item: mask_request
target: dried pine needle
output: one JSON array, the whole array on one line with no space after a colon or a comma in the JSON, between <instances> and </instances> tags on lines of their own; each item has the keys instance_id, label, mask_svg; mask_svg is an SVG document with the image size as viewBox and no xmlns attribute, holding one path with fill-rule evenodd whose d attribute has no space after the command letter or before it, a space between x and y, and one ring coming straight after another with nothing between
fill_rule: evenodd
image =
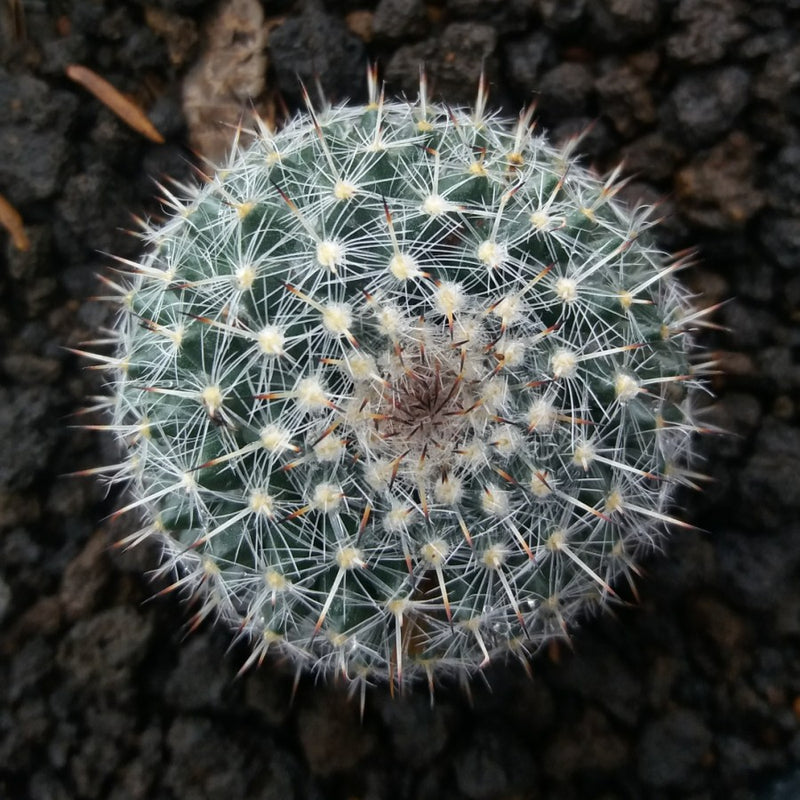
<instances>
[{"instance_id":1,"label":"dried pine needle","mask_svg":"<svg viewBox=\"0 0 800 800\"><path fill-rule=\"evenodd\" d=\"M21 0L9 0L9 9L12 23L14 38L15 42L21 42L26 40L27 36L25 16L25 12Z\"/></svg>"},{"instance_id":2,"label":"dried pine needle","mask_svg":"<svg viewBox=\"0 0 800 800\"><path fill-rule=\"evenodd\" d=\"M21 251L27 251L30 247L30 242L24 230L23 221L21 216L17 210L0 194L0 225L8 231L15 247Z\"/></svg>"},{"instance_id":3,"label":"dried pine needle","mask_svg":"<svg viewBox=\"0 0 800 800\"><path fill-rule=\"evenodd\" d=\"M160 144L165 142L164 138L148 118L141 108L123 95L116 88L103 78L88 68L80 65L72 64L66 67L66 73L68 77L88 90L126 123L130 127L152 141Z\"/></svg>"}]
</instances>

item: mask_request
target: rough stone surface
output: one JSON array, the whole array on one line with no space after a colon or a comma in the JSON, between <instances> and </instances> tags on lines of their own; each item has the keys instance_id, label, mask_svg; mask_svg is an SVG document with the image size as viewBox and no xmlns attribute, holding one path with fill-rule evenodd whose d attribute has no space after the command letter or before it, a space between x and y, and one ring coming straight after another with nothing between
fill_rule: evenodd
<instances>
[{"instance_id":1,"label":"rough stone surface","mask_svg":"<svg viewBox=\"0 0 800 800\"><path fill-rule=\"evenodd\" d=\"M319 77L323 81L326 92L340 101L355 93L362 93L364 84L364 64L366 60L362 42L348 30L343 20L320 10L317 3L309 3L304 14L298 17L289 17L270 33L269 46L277 87L287 100L296 104L300 101L298 79L311 88Z\"/></svg>"},{"instance_id":2,"label":"rough stone surface","mask_svg":"<svg viewBox=\"0 0 800 800\"><path fill-rule=\"evenodd\" d=\"M667 39L667 55L677 61L695 65L710 64L721 60L736 42L741 40L747 34L747 28L739 19L746 6L742 3L725 0L681 0L673 16L679 24L678 31Z\"/></svg>"},{"instance_id":3,"label":"rough stone surface","mask_svg":"<svg viewBox=\"0 0 800 800\"><path fill-rule=\"evenodd\" d=\"M764 217L761 221L760 240L773 263L786 270L796 271L800 265L800 220L797 216L769 215Z\"/></svg>"},{"instance_id":4,"label":"rough stone surface","mask_svg":"<svg viewBox=\"0 0 800 800\"><path fill-rule=\"evenodd\" d=\"M373 34L377 39L398 40L420 36L426 32L427 26L426 9L422 0L380 0L373 16L372 29Z\"/></svg>"},{"instance_id":5,"label":"rough stone surface","mask_svg":"<svg viewBox=\"0 0 800 800\"><path fill-rule=\"evenodd\" d=\"M767 170L768 185L767 189L769 201L772 207L793 215L800 215L800 142L793 142L778 151Z\"/></svg>"},{"instance_id":6,"label":"rough stone surface","mask_svg":"<svg viewBox=\"0 0 800 800\"><path fill-rule=\"evenodd\" d=\"M104 557L108 544L105 535L101 532L93 536L78 556L66 567L60 589L59 595L64 616L71 621L87 616L103 601L102 593L111 577L107 569L108 563Z\"/></svg>"},{"instance_id":7,"label":"rough stone surface","mask_svg":"<svg viewBox=\"0 0 800 800\"><path fill-rule=\"evenodd\" d=\"M421 767L437 759L447 745L449 729L457 722L451 709L438 707L430 708L424 697L415 696L402 703L394 703L391 699L382 701L380 709L381 718L386 730L386 734L393 740L393 750L401 761Z\"/></svg>"},{"instance_id":8,"label":"rough stone surface","mask_svg":"<svg viewBox=\"0 0 800 800\"><path fill-rule=\"evenodd\" d=\"M541 31L537 31L522 39L513 40L506 45L505 56L510 80L513 86L524 94L532 91L537 87L539 77L544 67L552 59L553 42L547 34Z\"/></svg>"},{"instance_id":9,"label":"rough stone surface","mask_svg":"<svg viewBox=\"0 0 800 800\"><path fill-rule=\"evenodd\" d=\"M179 654L176 668L170 675L164 688L165 701L183 711L192 711L223 706L234 675L229 671L221 671L214 661L217 654L212 642L207 635L200 634L189 640Z\"/></svg>"},{"instance_id":10,"label":"rough stone surface","mask_svg":"<svg viewBox=\"0 0 800 800\"><path fill-rule=\"evenodd\" d=\"M201 52L183 82L182 105L189 128L189 136L192 147L204 157L215 163L220 163L228 154L230 147L230 132L240 121L244 107L250 103L260 114L265 85L267 33L262 5L256 0L231 0L219 5L215 15L204 25ZM161 31L169 24L151 12L150 18ZM154 112L162 114L170 109L156 108ZM249 138L245 132L243 143Z\"/></svg>"},{"instance_id":11,"label":"rough stone surface","mask_svg":"<svg viewBox=\"0 0 800 800\"><path fill-rule=\"evenodd\" d=\"M622 65L608 71L596 81L595 86L611 123L622 136L629 138L634 134L652 124L656 117L656 108L645 77L629 65Z\"/></svg>"},{"instance_id":12,"label":"rough stone surface","mask_svg":"<svg viewBox=\"0 0 800 800\"><path fill-rule=\"evenodd\" d=\"M694 145L708 145L732 128L737 116L747 104L750 79L747 71L738 67L727 67L709 72L693 74L681 80L672 93L670 114L674 120L671 124L676 135Z\"/></svg>"},{"instance_id":13,"label":"rough stone surface","mask_svg":"<svg viewBox=\"0 0 800 800\"><path fill-rule=\"evenodd\" d=\"M535 0L536 7L546 26L555 30L566 29L576 25L582 19L588 0Z\"/></svg>"},{"instance_id":14,"label":"rough stone surface","mask_svg":"<svg viewBox=\"0 0 800 800\"><path fill-rule=\"evenodd\" d=\"M171 757L165 780L176 796L195 799L220 800L246 796L246 783L243 775L245 753L236 746L236 742L222 735L208 718L180 717L170 727L166 736L166 741Z\"/></svg>"},{"instance_id":15,"label":"rough stone surface","mask_svg":"<svg viewBox=\"0 0 800 800\"><path fill-rule=\"evenodd\" d=\"M78 104L77 98L70 93L54 90L45 82L30 75L11 76L0 66L0 150L4 154L0 164L0 185L13 203L23 204L52 197L56 192L63 178L71 148L67 134L73 125Z\"/></svg>"},{"instance_id":16,"label":"rough stone surface","mask_svg":"<svg viewBox=\"0 0 800 800\"><path fill-rule=\"evenodd\" d=\"M574 721L569 730L565 730L547 748L544 759L546 773L552 779L560 783L560 776L571 775L581 772L596 771L607 774L622 767L630 757L630 746L622 735L615 732L606 716L594 709L589 707L580 719Z\"/></svg>"},{"instance_id":17,"label":"rough stone surface","mask_svg":"<svg viewBox=\"0 0 800 800\"><path fill-rule=\"evenodd\" d=\"M660 18L660 0L588 0L589 12L593 20L595 33L608 43L616 45L637 40L652 34L657 28Z\"/></svg>"},{"instance_id":18,"label":"rough stone surface","mask_svg":"<svg viewBox=\"0 0 800 800\"><path fill-rule=\"evenodd\" d=\"M127 607L118 607L109 609L75 624L62 641L57 654L57 662L76 686L89 691L121 690L129 683L133 670L144 657L153 628L146 619Z\"/></svg>"},{"instance_id":19,"label":"rough stone surface","mask_svg":"<svg viewBox=\"0 0 800 800\"><path fill-rule=\"evenodd\" d=\"M680 785L684 782L695 772L699 772L712 739L711 733L696 714L686 709L675 709L661 718L650 723L643 731L639 746L639 772L645 784L658 788Z\"/></svg>"},{"instance_id":20,"label":"rough stone surface","mask_svg":"<svg viewBox=\"0 0 800 800\"><path fill-rule=\"evenodd\" d=\"M17 389L13 392L0 386L0 439L4 444L3 458L0 462L0 483L14 489L29 486L47 465L49 449L52 445L53 437L51 422L52 411L48 403L49 398L36 388Z\"/></svg>"},{"instance_id":21,"label":"rough stone surface","mask_svg":"<svg viewBox=\"0 0 800 800\"><path fill-rule=\"evenodd\" d=\"M756 439L754 452L742 472L740 480L740 490L742 494L742 511L750 516L760 518L765 528L776 530L781 528L787 520L797 522L800 509L800 495L797 491L797 477L800 473L800 431L784 423L770 422L764 426Z\"/></svg>"},{"instance_id":22,"label":"rough stone surface","mask_svg":"<svg viewBox=\"0 0 800 800\"><path fill-rule=\"evenodd\" d=\"M413 95L418 88L420 64L424 64L432 96L451 98L450 103L466 105L473 101L481 71L492 81L497 73L497 62L495 52L497 45L497 33L491 25L456 22L452 22L443 29L438 39L428 39L415 44L403 45L396 50L387 64L385 78L393 90Z\"/></svg>"},{"instance_id":23,"label":"rough stone surface","mask_svg":"<svg viewBox=\"0 0 800 800\"><path fill-rule=\"evenodd\" d=\"M358 709L347 703L342 693L310 697L299 711L297 717L297 734L307 761L313 773L326 777L355 767L373 748L375 743L369 731L358 726Z\"/></svg>"},{"instance_id":24,"label":"rough stone surface","mask_svg":"<svg viewBox=\"0 0 800 800\"><path fill-rule=\"evenodd\" d=\"M472 800L488 800L494 798L513 795L524 788L529 789L536 785L535 768L520 742L511 742L501 745L495 732L490 728L474 730L470 739L455 756L454 768L457 785L463 796Z\"/></svg>"},{"instance_id":25,"label":"rough stone surface","mask_svg":"<svg viewBox=\"0 0 800 800\"><path fill-rule=\"evenodd\" d=\"M676 173L676 192L683 213L690 220L700 226L722 230L738 230L762 208L765 202L764 193L755 185L754 176L755 153L752 142L742 133L734 132L729 137L712 148L697 155L684 167Z\"/></svg>"},{"instance_id":26,"label":"rough stone surface","mask_svg":"<svg viewBox=\"0 0 800 800\"><path fill-rule=\"evenodd\" d=\"M350 800L458 800L466 798L793 800L799 795L800 599L800 357L800 0L459 0L401 3L390 0L121 0L0 3L0 192L22 216L31 249L21 251L0 231L0 797L40 800ZM158 564L154 550L104 551L100 522L121 504L120 489L61 475L115 460L108 438L70 426L104 421L97 415L69 417L102 388L103 374L65 349L97 337L110 312L86 297L105 293L93 276L111 263L105 252L136 259L140 242L124 233L132 218L161 215L152 178L189 180L199 123L182 104L188 76L199 64L217 13L232 23L249 7L251 15L217 33L227 40L211 76L231 76L224 119L235 123L257 89L262 115L280 122L283 102L292 113L302 106L297 75L315 95L317 76L332 98L364 100L366 60L377 60L390 91L415 95L420 62L425 62L433 95L455 104L472 102L482 67L491 83L491 103L513 118L522 104L538 99L540 124L554 139L580 134L585 161L606 172L622 160L633 179L620 196L655 203L664 248L696 248L698 266L683 273L702 305L726 301L701 333L721 363L712 385L721 400L697 422L731 431L706 438L706 457L695 466L715 479L681 500L681 512L702 530L675 530L662 555L647 559L635 592L623 585L614 615L586 621L566 645L531 655L531 679L516 665L493 665L469 687L438 685L432 711L426 685L393 700L386 686L367 689L362 722L359 697L292 673L268 658L260 671L235 677L248 651L208 620L188 634L193 610L141 575ZM148 112L168 141L162 146L144 140L63 73L69 63L82 63L127 93ZM122 518L101 528L115 539L135 529L138 520ZM352 33L352 13L361 15L363 36Z\"/></svg>"},{"instance_id":27,"label":"rough stone surface","mask_svg":"<svg viewBox=\"0 0 800 800\"><path fill-rule=\"evenodd\" d=\"M554 67L546 72L539 82L539 90L542 96L541 104L543 112L548 115L557 116L571 115L580 116L588 110L590 98L592 94L594 81L591 69L585 64L567 62Z\"/></svg>"}]
</instances>

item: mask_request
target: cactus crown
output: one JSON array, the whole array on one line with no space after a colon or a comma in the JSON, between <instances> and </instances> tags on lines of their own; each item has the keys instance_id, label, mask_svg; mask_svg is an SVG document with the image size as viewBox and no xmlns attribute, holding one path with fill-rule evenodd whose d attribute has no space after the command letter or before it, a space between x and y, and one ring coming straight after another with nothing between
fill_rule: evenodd
<instances>
[{"instance_id":1,"label":"cactus crown","mask_svg":"<svg viewBox=\"0 0 800 800\"><path fill-rule=\"evenodd\" d=\"M513 126L487 113L484 84L473 109L452 109L429 101L423 78L417 102L385 102L373 74L367 106L312 109L273 134L262 126L255 141L200 187L165 193L171 216L164 224L144 226L149 250L124 284L108 281L121 305L111 379L113 424L127 451L111 478L129 482L133 499L120 512L140 510L145 526L125 543L158 537L177 587L202 594L200 617L218 614L253 640L252 665L273 649L323 674L338 670L352 679L473 671L499 653L524 654L562 632L577 614L613 597L612 580L633 573L637 559L658 541L676 484L688 482L693 426L690 403L697 380L691 367L687 292L672 278L686 258L669 258L650 243L648 209L628 211L616 199L616 174L604 182L573 161L574 142L555 150L534 130L527 110Z\"/></svg>"}]
</instances>

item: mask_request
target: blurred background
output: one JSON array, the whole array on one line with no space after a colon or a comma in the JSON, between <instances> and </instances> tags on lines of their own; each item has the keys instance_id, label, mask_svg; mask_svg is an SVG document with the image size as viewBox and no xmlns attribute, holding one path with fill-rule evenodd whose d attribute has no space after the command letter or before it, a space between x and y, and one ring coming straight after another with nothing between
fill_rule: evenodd
<instances>
[{"instance_id":1,"label":"blurred background","mask_svg":"<svg viewBox=\"0 0 800 800\"><path fill-rule=\"evenodd\" d=\"M41 0L0 0L0 286L0 798L15 800L284 800L627 799L791 800L800 796L800 46L800 0ZM384 686L367 692L364 720L344 687L301 679L292 700L293 678L276 662L236 679L248 650L207 622L189 633L191 610L145 578L159 555L146 547L124 554L110 547L130 523L106 519L120 501L92 479L63 476L117 459L110 437L73 426L102 419L72 416L102 391L103 375L71 352L109 321L109 308L88 298L102 292L96 277L116 256L137 258L134 218L159 215L157 179L194 180L194 166L224 159L237 123L253 109L275 124L301 107L300 81L334 101L365 101L367 63L376 62L389 94L414 97L424 63L433 97L454 105L471 103L482 69L491 85L491 104L510 118L535 101L539 123L556 143L583 131L583 160L603 173L624 161L629 203L657 204L665 249L697 248L697 265L683 275L705 306L724 301L703 341L721 361L708 421L731 433L704 437L706 490L681 496L682 513L704 532L676 531L645 565L637 600L575 630L570 643L534 655L529 676L517 665L495 665L468 687L441 685L431 709L426 686L393 700Z\"/></svg>"}]
</instances>

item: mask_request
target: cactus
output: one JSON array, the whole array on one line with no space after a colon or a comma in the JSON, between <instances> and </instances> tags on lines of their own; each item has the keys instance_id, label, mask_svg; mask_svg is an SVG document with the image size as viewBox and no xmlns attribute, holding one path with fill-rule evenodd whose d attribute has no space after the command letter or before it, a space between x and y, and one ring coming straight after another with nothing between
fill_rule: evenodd
<instances>
[{"instance_id":1,"label":"cactus","mask_svg":"<svg viewBox=\"0 0 800 800\"><path fill-rule=\"evenodd\" d=\"M162 544L172 587L202 599L196 618L220 617L253 643L244 670L274 651L320 674L341 673L354 682L474 672L502 653L522 657L567 629L577 616L615 598L613 583L633 577L639 557L657 546L670 517L675 487L692 482L693 407L703 367L693 364L691 331L702 318L675 277L689 255L667 256L650 242L651 209L628 210L614 197L621 185L616 173L603 181L574 161L575 140L558 150L547 143L524 110L514 126L488 113L483 82L474 109L452 109L429 101L423 77L416 103L386 101L372 73L368 105L308 109L275 134L259 123L256 139L198 187L162 188L171 214L164 223L142 223L149 248L140 263L121 262L126 278L104 279L120 306L113 356L96 356L111 375L108 406L126 455L107 477L130 485L130 500L118 513L139 513L144 526L123 541L127 546L154 537Z\"/></svg>"}]
</instances>

